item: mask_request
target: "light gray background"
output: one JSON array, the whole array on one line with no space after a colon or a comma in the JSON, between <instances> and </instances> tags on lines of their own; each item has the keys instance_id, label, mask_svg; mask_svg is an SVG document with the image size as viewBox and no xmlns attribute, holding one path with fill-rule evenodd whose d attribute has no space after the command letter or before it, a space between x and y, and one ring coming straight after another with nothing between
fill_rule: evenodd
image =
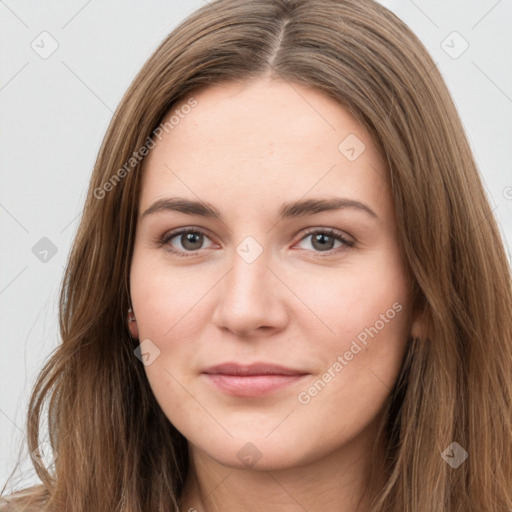
<instances>
[{"instance_id":1,"label":"light gray background","mask_svg":"<svg viewBox=\"0 0 512 512\"><path fill-rule=\"evenodd\" d=\"M30 390L43 363L58 342L57 301L63 270L78 221L95 158L111 116L126 89L142 65L163 38L190 13L205 4L203 0L185 2L156 0L145 2L111 0L23 2L0 0L0 124L0 220L1 244L0 291L1 325L0 390L0 488L4 484L17 459L18 451L24 442L25 414ZM445 78L461 116L510 255L512 236L512 57L512 0L381 0L383 4L405 21L425 44ZM43 237L50 238L58 252L43 263L31 249ZM24 447L22 472L24 483L37 482ZM31 46L48 51L51 42L48 36L39 36L45 30L58 44L56 51L44 60ZM454 58L463 48L464 40L470 45L460 56Z\"/></svg>"}]
</instances>

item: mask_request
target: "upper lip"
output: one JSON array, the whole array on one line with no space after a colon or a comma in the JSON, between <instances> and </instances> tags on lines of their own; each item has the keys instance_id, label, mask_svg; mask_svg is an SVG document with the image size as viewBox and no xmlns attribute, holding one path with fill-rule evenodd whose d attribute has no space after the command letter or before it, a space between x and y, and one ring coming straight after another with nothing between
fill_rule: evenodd
<instances>
[{"instance_id":1,"label":"upper lip","mask_svg":"<svg viewBox=\"0 0 512 512\"><path fill-rule=\"evenodd\" d=\"M307 372L269 363L256 362L251 364L244 364L232 362L228 362L210 367L203 371L203 373L210 374L237 375L305 375Z\"/></svg>"}]
</instances>

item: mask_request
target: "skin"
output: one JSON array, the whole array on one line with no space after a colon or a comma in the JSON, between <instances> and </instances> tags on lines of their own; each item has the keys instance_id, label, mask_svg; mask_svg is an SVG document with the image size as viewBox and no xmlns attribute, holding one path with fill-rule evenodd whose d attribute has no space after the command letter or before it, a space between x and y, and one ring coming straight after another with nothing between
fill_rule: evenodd
<instances>
[{"instance_id":1,"label":"skin","mask_svg":"<svg viewBox=\"0 0 512 512\"><path fill-rule=\"evenodd\" d=\"M133 336L150 342L161 352L144 368L155 396L164 413L188 441L191 464L180 510L265 511L273 512L338 510L344 512L370 510L363 491L370 465L381 463L369 456L383 408L399 373L408 337L418 327L410 313L410 287L398 246L393 205L385 163L368 133L347 110L321 92L299 85L263 79L243 84L216 85L194 94L198 104L156 144L144 161L139 214L161 199L172 196L208 202L220 211L224 221L173 211L161 211L139 217L131 269L131 296L136 322L129 323ZM231 396L218 389L201 373L206 367L228 361L272 362L308 372L308 376L272 394L260 398ZM360 201L373 210L378 218L354 207L277 221L278 208L287 200L342 197ZM344 356L360 333L377 322L397 302L402 308L365 344L349 361ZM364 143L366 149L352 162L337 147L351 133ZM304 233L308 228L336 230L355 243L351 248L334 237L315 244L315 235ZM263 251L251 264L237 253L237 248L249 235ZM187 245L186 237L179 234L162 246L156 240L175 229L189 227L205 234ZM306 404L297 399L325 374L331 367L331 380ZM259 459L253 464L236 456L246 444L245 451ZM346 362L341 372L332 369L340 355ZM170 247L189 256L182 258L169 251Z\"/></svg>"}]
</instances>

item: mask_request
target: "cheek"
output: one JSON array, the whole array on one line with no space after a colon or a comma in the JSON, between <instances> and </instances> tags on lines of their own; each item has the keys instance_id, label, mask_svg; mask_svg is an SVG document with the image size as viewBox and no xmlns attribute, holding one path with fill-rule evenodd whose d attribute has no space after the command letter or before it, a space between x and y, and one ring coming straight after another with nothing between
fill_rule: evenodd
<instances>
[{"instance_id":1,"label":"cheek","mask_svg":"<svg viewBox=\"0 0 512 512\"><path fill-rule=\"evenodd\" d=\"M315 313L302 316L298 321L302 330L310 333L312 323L318 324L321 332L323 366L316 389L305 390L304 402L321 394L316 405L329 407L329 401L342 397L362 412L365 407L373 407L361 396L373 397L377 404L383 402L393 386L399 371L408 339L409 319L409 285L395 252L383 250L370 262L357 268L343 269L333 278L322 282L323 286L312 286L301 291L309 300L308 304ZM321 324L315 316L321 319Z\"/></svg>"},{"instance_id":2,"label":"cheek","mask_svg":"<svg viewBox=\"0 0 512 512\"><path fill-rule=\"evenodd\" d=\"M364 429L382 410L399 374L408 338L408 314L404 295L403 302L397 300L392 302L387 295L372 294L371 299L364 300L351 298L340 302L348 308L341 311L334 325L338 337L325 336L322 345L323 368L300 391L296 398L299 405L299 411L315 419L308 430L314 433L317 425L322 425L314 442L325 445L332 441L332 448L344 438ZM353 313L351 307L356 308L357 312Z\"/></svg>"},{"instance_id":3,"label":"cheek","mask_svg":"<svg viewBox=\"0 0 512 512\"><path fill-rule=\"evenodd\" d=\"M383 252L376 257L360 265L343 268L325 273L325 278L313 275L294 278L294 290L298 296L303 298L310 311L306 314L297 317L303 328L317 324L321 334L327 339L339 340L337 348L343 348L343 342L359 336L363 342L367 331L377 324L377 330L385 330L390 333L394 331L403 333L407 323L406 306L409 300L409 287L404 273L394 258Z\"/></svg>"},{"instance_id":4,"label":"cheek","mask_svg":"<svg viewBox=\"0 0 512 512\"><path fill-rule=\"evenodd\" d=\"M135 252L130 275L132 304L136 313L138 327L141 339L148 338L162 341L167 338L176 336L177 331L182 336L185 330L199 323L198 315L200 315L202 303L208 290L214 286L215 278L200 274L193 275L189 269L166 266L160 254L159 258L139 257ZM196 319L191 323L190 318Z\"/></svg>"},{"instance_id":5,"label":"cheek","mask_svg":"<svg viewBox=\"0 0 512 512\"><path fill-rule=\"evenodd\" d=\"M201 324L200 313L200 299L204 292L199 285L199 281L190 280L190 275L177 268L170 269L163 263L161 257L157 258L147 252L134 250L130 275L130 288L133 307L135 312L139 331L139 339L142 344L146 343L152 354L150 363L145 365L144 369L154 396L162 409L178 429L184 428L202 414L197 405L186 391L191 388L190 375L182 369L192 366L190 362L194 352L189 341L194 339L193 327Z\"/></svg>"}]
</instances>

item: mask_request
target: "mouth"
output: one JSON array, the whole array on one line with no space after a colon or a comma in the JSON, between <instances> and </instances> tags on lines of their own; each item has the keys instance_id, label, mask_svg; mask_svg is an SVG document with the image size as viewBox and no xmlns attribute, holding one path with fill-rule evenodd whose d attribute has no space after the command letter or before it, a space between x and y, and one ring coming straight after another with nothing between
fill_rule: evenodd
<instances>
[{"instance_id":1,"label":"mouth","mask_svg":"<svg viewBox=\"0 0 512 512\"><path fill-rule=\"evenodd\" d=\"M299 381L309 374L308 372L272 364L262 363L255 363L248 365L244 365L236 363L225 363L205 369L202 373L211 384L217 389L223 392L234 396L243 397L259 397L271 394Z\"/></svg>"}]
</instances>

